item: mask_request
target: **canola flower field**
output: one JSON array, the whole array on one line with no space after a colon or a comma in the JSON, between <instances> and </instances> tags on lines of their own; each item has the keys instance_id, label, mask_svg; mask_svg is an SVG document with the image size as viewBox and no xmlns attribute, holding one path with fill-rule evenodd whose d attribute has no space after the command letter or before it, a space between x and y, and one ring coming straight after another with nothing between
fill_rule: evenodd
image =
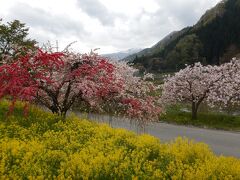
<instances>
[{"instance_id":1,"label":"canola flower field","mask_svg":"<svg viewBox=\"0 0 240 180\"><path fill-rule=\"evenodd\" d=\"M59 117L45 112L33 106L30 107L29 116L23 117L23 104L18 102L12 115L6 116L9 104L7 101L2 100L0 103L0 179L206 179L240 179L240 160L232 157L215 156L206 144L192 142L186 139L179 138L172 142L168 143L161 143L158 139L146 134L142 135L136 135L135 133L121 129L112 129L107 125L94 123L84 119L80 119L73 115L62 121Z\"/></svg>"}]
</instances>

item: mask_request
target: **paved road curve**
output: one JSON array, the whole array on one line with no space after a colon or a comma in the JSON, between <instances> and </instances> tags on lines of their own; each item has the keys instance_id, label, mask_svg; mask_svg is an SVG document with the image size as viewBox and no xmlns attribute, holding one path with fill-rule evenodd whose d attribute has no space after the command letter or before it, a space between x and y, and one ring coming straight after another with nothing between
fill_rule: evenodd
<instances>
[{"instance_id":1,"label":"paved road curve","mask_svg":"<svg viewBox=\"0 0 240 180\"><path fill-rule=\"evenodd\" d=\"M146 127L146 133L150 134L158 138L163 142L167 142L175 139L175 138L180 136L189 138L199 142L203 142L209 145L212 150L218 155L233 156L240 158L240 133L234 133L225 131L204 129L199 128L182 126L174 125L163 123L152 123ZM136 126L130 124L128 120L117 118L109 118L108 116L96 115L90 114L92 115L88 115L88 118L99 122L110 123L112 127L117 128L125 128L125 129L137 131ZM81 116L83 115L78 114Z\"/></svg>"},{"instance_id":2,"label":"paved road curve","mask_svg":"<svg viewBox=\"0 0 240 180\"><path fill-rule=\"evenodd\" d=\"M224 131L214 130L205 129L190 127L181 126L173 125L162 123L156 123L154 124L149 126L148 129L148 133L159 138L163 141L168 141L173 139L179 136L188 137L186 138L197 140L195 141L207 143L215 153L220 155L221 154L228 156L234 156L240 158L240 134L238 133L233 133Z\"/></svg>"}]
</instances>

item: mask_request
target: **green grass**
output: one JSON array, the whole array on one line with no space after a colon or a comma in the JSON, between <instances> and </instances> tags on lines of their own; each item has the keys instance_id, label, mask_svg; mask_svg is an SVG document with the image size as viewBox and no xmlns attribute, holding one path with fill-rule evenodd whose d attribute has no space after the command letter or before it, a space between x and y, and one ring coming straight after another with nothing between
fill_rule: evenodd
<instances>
[{"instance_id":1,"label":"green grass","mask_svg":"<svg viewBox=\"0 0 240 180\"><path fill-rule=\"evenodd\" d=\"M43 110L42 110L35 106L31 105L27 114L28 115L24 115L23 106L24 108L24 103L20 102L18 102L15 104L13 112L9 114L9 108L11 104L9 101L5 100L0 100L0 121L5 123L6 125L15 123L25 127L29 127L33 125L31 124L38 124L50 126L59 121L62 120L59 116L54 115L50 113L43 113Z\"/></svg>"},{"instance_id":2,"label":"green grass","mask_svg":"<svg viewBox=\"0 0 240 180\"><path fill-rule=\"evenodd\" d=\"M191 125L199 127L209 128L216 129L227 130L236 131L240 131L240 116L236 116L219 113L209 112L199 112L198 115L198 119L196 120L192 120L191 117L191 112L184 112L179 109L179 107L173 107L168 109L166 113L166 114L161 115L160 120L166 122L175 124L186 125Z\"/></svg>"}]
</instances>

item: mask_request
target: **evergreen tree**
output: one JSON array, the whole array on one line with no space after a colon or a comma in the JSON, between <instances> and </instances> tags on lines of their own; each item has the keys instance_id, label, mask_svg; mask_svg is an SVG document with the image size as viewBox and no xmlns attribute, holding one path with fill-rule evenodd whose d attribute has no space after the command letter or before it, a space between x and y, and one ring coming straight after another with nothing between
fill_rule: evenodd
<instances>
[{"instance_id":1,"label":"evergreen tree","mask_svg":"<svg viewBox=\"0 0 240 180\"><path fill-rule=\"evenodd\" d=\"M3 23L1 19L0 21L0 63L2 62L2 58L7 55L12 57L14 60L16 57L17 56L22 55L29 49L33 49L37 42L34 40L27 38L29 29L25 27L25 24L20 22L19 20L15 20L6 24Z\"/></svg>"}]
</instances>

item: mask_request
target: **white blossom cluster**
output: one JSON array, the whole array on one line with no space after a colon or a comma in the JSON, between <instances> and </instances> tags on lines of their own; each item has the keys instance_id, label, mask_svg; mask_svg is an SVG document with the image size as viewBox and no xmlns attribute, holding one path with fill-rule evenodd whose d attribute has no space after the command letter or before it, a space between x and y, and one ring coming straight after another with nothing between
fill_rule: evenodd
<instances>
[{"instance_id":1,"label":"white blossom cluster","mask_svg":"<svg viewBox=\"0 0 240 180\"><path fill-rule=\"evenodd\" d=\"M229 104L229 103L238 104L240 103L240 60L234 59L228 63L223 64L219 66L213 66L209 65L204 67L201 63L196 63L181 70L171 77L169 75L165 80L165 82L162 88L163 91L161 99L166 105L170 104L174 104L177 102L190 102L194 106L198 107L203 101L207 102L208 104L212 106L221 104L225 106Z\"/></svg>"}]
</instances>

